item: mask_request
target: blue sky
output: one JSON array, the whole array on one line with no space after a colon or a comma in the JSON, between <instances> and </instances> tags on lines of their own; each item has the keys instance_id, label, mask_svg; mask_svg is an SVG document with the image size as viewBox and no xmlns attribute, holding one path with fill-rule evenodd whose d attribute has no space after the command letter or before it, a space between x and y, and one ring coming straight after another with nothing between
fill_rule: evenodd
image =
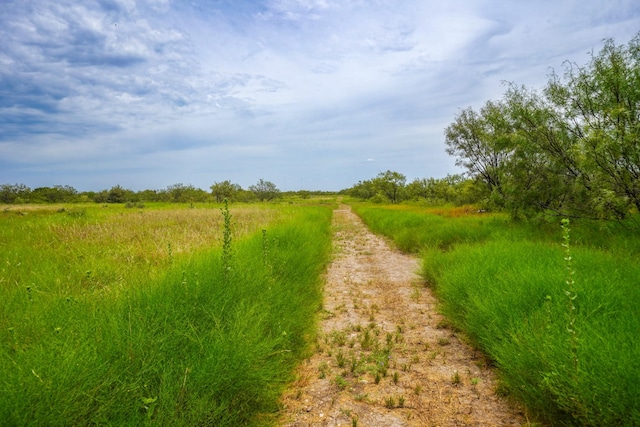
<instances>
[{"instance_id":1,"label":"blue sky","mask_svg":"<svg viewBox=\"0 0 640 427\"><path fill-rule=\"evenodd\" d=\"M206 189L215 182L229 180L246 188L262 178L274 182L281 190L340 190L389 169L405 174L409 180L461 172L445 152L444 131L461 108L481 106L485 101L502 97L504 80L540 89L553 69L561 73L563 60L587 63L589 51L598 51L606 37L625 45L640 29L640 3L636 0L335 0L1 0L0 11L0 183L25 183L28 187L70 185L81 191L107 189L117 184L135 190L164 188L178 182Z\"/></svg>"}]
</instances>

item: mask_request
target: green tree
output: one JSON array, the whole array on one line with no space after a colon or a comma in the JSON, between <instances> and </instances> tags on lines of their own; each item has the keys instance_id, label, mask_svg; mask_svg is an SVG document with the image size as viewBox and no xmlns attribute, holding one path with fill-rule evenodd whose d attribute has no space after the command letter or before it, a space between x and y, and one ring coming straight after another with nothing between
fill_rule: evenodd
<instances>
[{"instance_id":1,"label":"green tree","mask_svg":"<svg viewBox=\"0 0 640 427\"><path fill-rule=\"evenodd\" d=\"M116 185L109 190L105 195L104 202L109 203L117 203L136 202L137 200L136 194L130 189L126 189L120 186L121 185Z\"/></svg>"},{"instance_id":2,"label":"green tree","mask_svg":"<svg viewBox=\"0 0 640 427\"><path fill-rule=\"evenodd\" d=\"M217 203L221 203L225 199L231 201L235 201L239 193L242 189L240 185L235 184L228 180L220 182L216 182L210 186L211 192Z\"/></svg>"},{"instance_id":3,"label":"green tree","mask_svg":"<svg viewBox=\"0 0 640 427\"><path fill-rule=\"evenodd\" d=\"M454 122L446 128L445 133L446 153L456 157L456 165L467 169L467 174L473 179L478 179L486 184L490 198L487 203L503 207L507 204L507 194L505 190L505 177L509 160L513 153L512 138L513 129L506 113L506 107L503 102L489 101L477 112L471 108L463 109L455 118Z\"/></svg>"},{"instance_id":4,"label":"green tree","mask_svg":"<svg viewBox=\"0 0 640 427\"><path fill-rule=\"evenodd\" d=\"M581 197L580 188L586 177L577 162L574 153L574 138L565 129L563 119L547 100L536 92L511 85L503 99L507 120L511 123L510 136L510 147L512 152L506 165L507 170L504 188L507 204L515 215L522 213L526 216L538 214L545 211L562 212L573 204L572 200Z\"/></svg>"},{"instance_id":5,"label":"green tree","mask_svg":"<svg viewBox=\"0 0 640 427\"><path fill-rule=\"evenodd\" d=\"M158 191L150 189L147 189L139 191L136 194L140 201L147 202L153 202L160 201L160 197L158 193Z\"/></svg>"},{"instance_id":6,"label":"green tree","mask_svg":"<svg viewBox=\"0 0 640 427\"><path fill-rule=\"evenodd\" d=\"M447 177L439 179L433 178L429 178L415 179L410 183L406 185L405 190L408 198L416 200L422 199L431 205L441 205L449 203L457 204L466 203L473 203L462 195L462 184L466 181L462 175L447 175Z\"/></svg>"},{"instance_id":7,"label":"green tree","mask_svg":"<svg viewBox=\"0 0 640 427\"><path fill-rule=\"evenodd\" d=\"M280 196L280 191L274 183L260 179L257 184L253 185L249 187L249 191L253 192L260 201L271 200Z\"/></svg>"},{"instance_id":8,"label":"green tree","mask_svg":"<svg viewBox=\"0 0 640 427\"><path fill-rule=\"evenodd\" d=\"M168 186L164 191L167 201L175 203L184 203L205 202L208 197L208 193L203 190L190 184L186 185L179 183Z\"/></svg>"},{"instance_id":9,"label":"green tree","mask_svg":"<svg viewBox=\"0 0 640 427\"><path fill-rule=\"evenodd\" d=\"M406 183L406 176L398 172L388 170L385 172L380 172L377 177L373 181L373 186L378 194L379 192L391 201L391 203L396 203L400 201L402 192Z\"/></svg>"},{"instance_id":10,"label":"green tree","mask_svg":"<svg viewBox=\"0 0 640 427\"><path fill-rule=\"evenodd\" d=\"M36 202L56 203L73 202L77 198L78 192L73 187L66 185L56 185L53 187L39 187L34 189L31 193L30 200Z\"/></svg>"},{"instance_id":11,"label":"green tree","mask_svg":"<svg viewBox=\"0 0 640 427\"><path fill-rule=\"evenodd\" d=\"M365 200L369 199L375 196L376 192L372 181L370 180L366 180L364 181L360 181L349 189L348 188L347 192L350 196Z\"/></svg>"},{"instance_id":12,"label":"green tree","mask_svg":"<svg viewBox=\"0 0 640 427\"><path fill-rule=\"evenodd\" d=\"M550 100L563 115L566 128L577 140L575 149L580 155L581 166L588 171L591 177L588 188L592 206L600 215L612 214L617 217L624 217L632 205L640 211L640 32L626 45L616 45L612 39L607 40L599 53L592 54L590 62L583 67L567 62L563 79L554 74L547 87L547 94Z\"/></svg>"},{"instance_id":13,"label":"green tree","mask_svg":"<svg viewBox=\"0 0 640 427\"><path fill-rule=\"evenodd\" d=\"M488 102L477 112L470 108L463 110L446 130L447 153L456 157L456 164L465 168L469 177L484 183L488 189L489 205L510 209L513 216L547 213L604 218L624 218L632 208L640 211L640 33L625 46L619 46L608 39L599 53L592 54L590 62L584 66L566 62L564 77L553 74L541 94L511 84L501 100Z\"/></svg>"},{"instance_id":14,"label":"green tree","mask_svg":"<svg viewBox=\"0 0 640 427\"><path fill-rule=\"evenodd\" d=\"M2 184L0 187L0 202L9 204L22 202L28 199L31 191L30 188L23 184Z\"/></svg>"}]
</instances>

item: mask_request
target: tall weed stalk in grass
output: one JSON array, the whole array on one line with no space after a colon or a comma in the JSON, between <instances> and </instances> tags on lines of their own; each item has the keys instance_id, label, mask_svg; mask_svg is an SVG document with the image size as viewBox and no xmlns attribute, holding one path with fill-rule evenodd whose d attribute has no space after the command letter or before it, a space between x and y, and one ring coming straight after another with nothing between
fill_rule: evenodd
<instances>
[{"instance_id":1,"label":"tall weed stalk in grass","mask_svg":"<svg viewBox=\"0 0 640 427\"><path fill-rule=\"evenodd\" d=\"M567 332L569 332L572 363L576 375L579 369L578 362L578 341L576 329L576 310L575 301L577 297L575 290L575 283L574 279L575 273L573 265L573 258L571 250L570 223L570 219L566 218L561 221L562 231L562 246L564 250L564 258L566 274L565 284L567 285L567 289L564 291L567 298Z\"/></svg>"},{"instance_id":2,"label":"tall weed stalk in grass","mask_svg":"<svg viewBox=\"0 0 640 427\"><path fill-rule=\"evenodd\" d=\"M232 266L231 267L232 259L232 224L231 222L232 216L229 210L228 201L226 197L223 202L223 207L221 210L224 220L223 225L222 259L223 279L224 284L228 285L230 281L230 277Z\"/></svg>"}]
</instances>

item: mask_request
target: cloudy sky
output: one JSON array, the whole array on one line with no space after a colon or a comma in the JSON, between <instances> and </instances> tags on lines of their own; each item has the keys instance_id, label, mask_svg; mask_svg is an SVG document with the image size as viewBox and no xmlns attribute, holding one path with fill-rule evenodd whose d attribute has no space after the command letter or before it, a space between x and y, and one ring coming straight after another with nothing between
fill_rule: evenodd
<instances>
[{"instance_id":1,"label":"cloudy sky","mask_svg":"<svg viewBox=\"0 0 640 427\"><path fill-rule=\"evenodd\" d=\"M409 180L461 172L446 153L443 132L461 108L480 106L503 95L503 80L540 89L551 70L561 71L565 59L585 64L590 50L598 51L606 37L625 45L640 29L640 2L634 0L75 0L0 0L0 183L23 183L30 187L70 185L81 191L107 189L117 184L135 190L164 188L178 182L206 189L216 181L230 180L245 188L263 178L276 184L281 190L339 190L388 170L402 172Z\"/></svg>"}]
</instances>

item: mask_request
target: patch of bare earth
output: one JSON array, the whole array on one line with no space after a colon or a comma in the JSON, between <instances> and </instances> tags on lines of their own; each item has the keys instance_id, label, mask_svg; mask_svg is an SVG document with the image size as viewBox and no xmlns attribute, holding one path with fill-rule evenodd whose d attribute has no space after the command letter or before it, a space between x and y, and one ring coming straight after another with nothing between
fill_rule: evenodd
<instances>
[{"instance_id":1,"label":"patch of bare earth","mask_svg":"<svg viewBox=\"0 0 640 427\"><path fill-rule=\"evenodd\" d=\"M288 427L317 426L517 426L527 424L520 409L496 395L494 377L481 355L459 340L436 310L436 302L429 289L424 287L417 273L419 266L418 260L392 249L383 239L372 234L347 205L334 212L334 259L327 272L324 307L315 354L299 367L296 383L283 395L281 424Z\"/></svg>"}]
</instances>

